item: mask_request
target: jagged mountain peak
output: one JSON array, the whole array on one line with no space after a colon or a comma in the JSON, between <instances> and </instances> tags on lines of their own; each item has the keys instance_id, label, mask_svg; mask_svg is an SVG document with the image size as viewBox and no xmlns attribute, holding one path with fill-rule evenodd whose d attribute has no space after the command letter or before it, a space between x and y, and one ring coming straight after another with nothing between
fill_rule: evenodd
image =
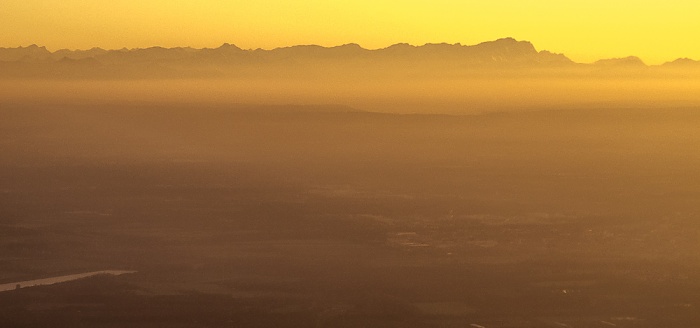
<instances>
[{"instance_id":1,"label":"jagged mountain peak","mask_svg":"<svg viewBox=\"0 0 700 328\"><path fill-rule=\"evenodd\" d=\"M473 47L493 51L495 50L515 54L524 54L535 55L538 53L536 49L532 43L528 41L519 41L511 37L506 37L508 38L503 38L492 41L483 42L471 47Z\"/></svg>"}]
</instances>

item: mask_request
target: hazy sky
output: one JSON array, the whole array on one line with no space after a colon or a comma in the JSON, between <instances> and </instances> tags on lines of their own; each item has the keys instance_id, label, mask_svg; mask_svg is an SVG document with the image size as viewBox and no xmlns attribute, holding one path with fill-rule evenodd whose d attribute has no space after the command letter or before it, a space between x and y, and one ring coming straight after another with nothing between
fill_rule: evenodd
<instances>
[{"instance_id":1,"label":"hazy sky","mask_svg":"<svg viewBox=\"0 0 700 328\"><path fill-rule=\"evenodd\" d=\"M232 43L244 48L270 48L298 44L336 45L353 42L368 48L381 48L401 41L417 45L432 42L472 44L508 36L533 42L537 48L564 53L576 61L587 62L600 58L637 55L649 63L657 63L681 57L700 59L700 43L695 42L700 26L700 0L575 0L511 0L487 1L407 0L399 1L353 0L255 1L191 0L0 0L0 47L13 47L32 44L46 45L49 49L102 47L107 48L162 46L215 47L225 42Z\"/></svg>"}]
</instances>

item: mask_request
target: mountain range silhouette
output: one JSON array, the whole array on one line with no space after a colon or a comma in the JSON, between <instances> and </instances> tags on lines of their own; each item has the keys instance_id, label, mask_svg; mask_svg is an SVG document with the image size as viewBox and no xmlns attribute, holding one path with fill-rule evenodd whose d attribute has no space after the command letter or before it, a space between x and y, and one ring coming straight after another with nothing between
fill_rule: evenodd
<instances>
[{"instance_id":1,"label":"mountain range silhouette","mask_svg":"<svg viewBox=\"0 0 700 328\"><path fill-rule=\"evenodd\" d=\"M545 51L538 51L532 43L511 38L505 38L474 45L467 45L442 43L417 46L401 43L380 49L372 50L363 48L357 44L348 44L332 47L324 47L316 45L300 45L269 50L259 49L244 50L234 45L226 43L217 48L198 49L187 47L168 48L158 47L131 49L108 50L97 48L86 50L71 50L63 49L52 52L37 45L15 48L0 48L0 77L158 77L249 76L300 75L373 73L378 74L441 75L471 75L485 70L516 71L526 69L544 70L591 69L599 73L603 70L637 68L700 69L700 62L685 58L656 66L649 66L637 57L604 59L591 64L576 63L564 55Z\"/></svg>"}]
</instances>

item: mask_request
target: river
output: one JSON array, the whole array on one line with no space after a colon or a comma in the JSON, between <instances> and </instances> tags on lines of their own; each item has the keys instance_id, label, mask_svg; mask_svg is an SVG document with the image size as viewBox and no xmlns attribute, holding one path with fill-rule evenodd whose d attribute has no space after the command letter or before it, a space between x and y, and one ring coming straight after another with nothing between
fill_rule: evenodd
<instances>
[{"instance_id":1,"label":"river","mask_svg":"<svg viewBox=\"0 0 700 328\"><path fill-rule=\"evenodd\" d=\"M98 271L83 273L68 275L32 280L16 282L12 283L0 284L0 292L3 292L23 288L45 285L49 285L82 279L98 275L110 275L117 276L127 274L136 273L136 271L110 270L105 270L103 271Z\"/></svg>"}]
</instances>

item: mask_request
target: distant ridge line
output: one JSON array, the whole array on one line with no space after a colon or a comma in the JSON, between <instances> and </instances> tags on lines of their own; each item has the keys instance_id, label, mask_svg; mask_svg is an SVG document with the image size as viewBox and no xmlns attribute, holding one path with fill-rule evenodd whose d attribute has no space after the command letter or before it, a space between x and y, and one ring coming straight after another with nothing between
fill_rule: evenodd
<instances>
[{"instance_id":1,"label":"distant ridge line","mask_svg":"<svg viewBox=\"0 0 700 328\"><path fill-rule=\"evenodd\" d=\"M157 46L144 48L109 50L95 47L87 50L74 50L62 49L51 52L45 47L34 44L26 47L10 48L0 48L0 78L191 78L220 77L224 78L271 77L317 78L326 76L346 78L374 78L379 76L406 77L418 77L422 76L456 78L471 76L527 75L537 71L535 75L564 76L574 70L579 70L574 74L603 75L610 76L644 74L649 69L671 71L677 75L696 69L700 76L700 62L685 58L659 65L647 65L637 57L603 59L591 64L576 63L564 55L537 49L528 41L520 41L510 37L469 45L442 43L429 43L419 46L401 43L374 50L366 49L355 43L329 47L314 45L300 45L270 49L243 49L233 44L225 43L216 48L204 48L180 47L168 48Z\"/></svg>"},{"instance_id":2,"label":"distant ridge line","mask_svg":"<svg viewBox=\"0 0 700 328\"><path fill-rule=\"evenodd\" d=\"M8 47L0 47L0 61L12 61L7 59L8 55L2 53L14 52L19 53L28 53L38 56L50 57L55 60L64 58L73 59L81 59L76 57L92 57L107 53L124 53L144 51L174 51L194 53L204 51L204 52L220 50L248 52L271 52L286 51L295 49L339 50L343 49L361 52L373 52L392 51L400 49L409 50L424 49L445 50L450 48L457 49L488 47L496 48L503 45L518 46L523 50L537 52L531 42L517 40L511 37L506 37L490 41L486 41L472 45L464 45L460 43L426 43L422 45L413 45L406 43L398 43L382 48L372 49L364 48L356 43L350 43L334 46L323 46L312 44L305 44L277 47L270 49L255 48L243 49L231 43L224 43L216 48L170 47L154 46L142 48L105 49L98 47L87 49L61 49L51 52L46 47L34 44L12 48ZM612 62L629 62L633 60L644 64L642 60L635 56L629 56L620 58L604 58L596 61L592 64L608 64ZM700 62L686 57L679 57L677 59L653 66L674 65L680 62L688 64ZM543 50L538 53L560 56L569 60L564 54ZM24 59L20 57L15 60Z\"/></svg>"}]
</instances>

